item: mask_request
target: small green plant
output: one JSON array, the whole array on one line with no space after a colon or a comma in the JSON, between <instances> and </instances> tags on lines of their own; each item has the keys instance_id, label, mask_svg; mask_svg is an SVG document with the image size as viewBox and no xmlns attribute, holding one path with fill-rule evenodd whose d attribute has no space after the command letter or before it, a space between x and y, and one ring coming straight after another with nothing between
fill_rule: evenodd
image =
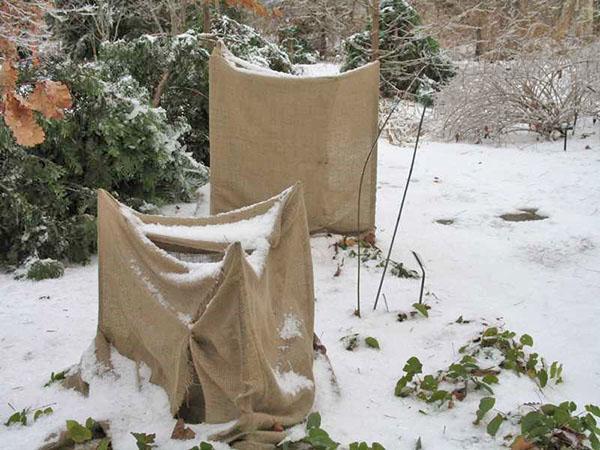
<instances>
[{"instance_id":1,"label":"small green plant","mask_svg":"<svg viewBox=\"0 0 600 450\"><path fill-rule=\"evenodd\" d=\"M6 423L5 421L5 426L10 426L10 425L19 423L23 425L23 426L27 425L27 415L29 412L29 408L27 408L20 411L18 411L12 414L7 421Z\"/></svg>"},{"instance_id":2,"label":"small green plant","mask_svg":"<svg viewBox=\"0 0 600 450\"><path fill-rule=\"evenodd\" d=\"M214 447L210 444L206 442L203 441L198 445L191 448L188 450L214 450Z\"/></svg>"},{"instance_id":3,"label":"small green plant","mask_svg":"<svg viewBox=\"0 0 600 450\"><path fill-rule=\"evenodd\" d=\"M20 423L21 425L26 426L28 421L28 415L33 411L33 418L34 422L44 415L49 415L53 413L53 409L50 407L45 407L35 409L27 408L20 411L13 413L5 423L5 426L9 426Z\"/></svg>"},{"instance_id":4,"label":"small green plant","mask_svg":"<svg viewBox=\"0 0 600 450\"><path fill-rule=\"evenodd\" d=\"M548 369L544 360L536 353L527 354L523 348L533 346L533 339L526 334L517 339L515 333L492 327L486 329L470 343L459 350L463 355L459 361L452 364L446 369L420 377L414 377L420 373L421 365L416 357L409 359L404 369L405 374L399 379L395 389L395 396L406 397L412 395L429 403L438 403L440 407L447 403L448 407L452 407L454 400L463 401L470 389L484 391L493 395L492 385L499 383L498 377L503 370L510 370L520 374L526 374L537 382L540 387L545 387L549 379L557 383L562 382L562 365L555 361ZM503 419L495 417L489 431L495 434Z\"/></svg>"},{"instance_id":5,"label":"small green plant","mask_svg":"<svg viewBox=\"0 0 600 450\"><path fill-rule=\"evenodd\" d=\"M306 422L306 436L299 440L295 441L286 441L279 445L276 449L287 450L337 450L341 443L333 441L327 432L321 428L321 416L317 411L309 415ZM386 450L381 444L374 442L370 446L365 442L356 441L348 445L350 450Z\"/></svg>"},{"instance_id":6,"label":"small green plant","mask_svg":"<svg viewBox=\"0 0 600 450\"><path fill-rule=\"evenodd\" d=\"M40 281L46 279L60 278L64 273L64 267L62 262L52 259L35 260L27 269L26 278L31 280Z\"/></svg>"},{"instance_id":7,"label":"small green plant","mask_svg":"<svg viewBox=\"0 0 600 450\"><path fill-rule=\"evenodd\" d=\"M355 333L344 336L340 340L343 344L345 349L349 351L353 351L354 350L358 347L359 343L359 337L358 333Z\"/></svg>"},{"instance_id":8,"label":"small green plant","mask_svg":"<svg viewBox=\"0 0 600 450\"><path fill-rule=\"evenodd\" d=\"M371 348L373 348L378 350L381 348L377 339L373 337L366 337L365 340L366 345Z\"/></svg>"},{"instance_id":9,"label":"small green plant","mask_svg":"<svg viewBox=\"0 0 600 450\"><path fill-rule=\"evenodd\" d=\"M71 442L71 446L73 443L77 444L81 444L95 440L99 441L96 450L106 450L110 448L110 439L106 436L106 432L101 424L90 417L86 419L85 425L73 420L66 420L67 437Z\"/></svg>"},{"instance_id":10,"label":"small green plant","mask_svg":"<svg viewBox=\"0 0 600 450\"><path fill-rule=\"evenodd\" d=\"M44 388L49 386L55 382L64 380L65 379L66 371L56 372L51 372L50 378L48 382L44 384Z\"/></svg>"},{"instance_id":11,"label":"small green plant","mask_svg":"<svg viewBox=\"0 0 600 450\"><path fill-rule=\"evenodd\" d=\"M429 317L428 310L431 308L427 305L422 303L415 303L412 305L415 310L425 317Z\"/></svg>"},{"instance_id":12,"label":"small green plant","mask_svg":"<svg viewBox=\"0 0 600 450\"><path fill-rule=\"evenodd\" d=\"M386 260L381 249L374 244L361 239L359 243L361 250L360 260L365 266L370 261L376 261L375 268L384 268ZM403 263L390 259L388 264L390 268L390 273L395 276L401 278L421 278L416 270L406 269ZM355 246L357 242L355 238L344 238L336 244L336 247L346 251L348 257L353 258L358 256L357 251L350 247Z\"/></svg>"},{"instance_id":13,"label":"small green plant","mask_svg":"<svg viewBox=\"0 0 600 450\"><path fill-rule=\"evenodd\" d=\"M370 447L366 442L354 442L349 445L349 450L385 450L385 448L380 444L374 441Z\"/></svg>"},{"instance_id":14,"label":"small green plant","mask_svg":"<svg viewBox=\"0 0 600 450\"><path fill-rule=\"evenodd\" d=\"M50 407L45 407L47 408L42 408L35 410L34 415L34 421L36 421L41 417L45 415L49 415L53 413L53 409Z\"/></svg>"},{"instance_id":15,"label":"small green plant","mask_svg":"<svg viewBox=\"0 0 600 450\"><path fill-rule=\"evenodd\" d=\"M408 383L412 381L414 377L422 372L422 365L418 358L412 356L406 363L403 369L405 374L398 381L395 388L395 395L401 397L405 397L411 394L413 390L409 388Z\"/></svg>"},{"instance_id":16,"label":"small green plant","mask_svg":"<svg viewBox=\"0 0 600 450\"><path fill-rule=\"evenodd\" d=\"M558 405L550 404L544 404L523 416L520 422L520 435L516 437L514 442L522 442L531 446L521 448L559 449L596 450L600 449L600 430L597 425L597 418L600 418L600 407L593 405L585 405L586 413L576 413L577 405L569 400Z\"/></svg>"},{"instance_id":17,"label":"small green plant","mask_svg":"<svg viewBox=\"0 0 600 450\"><path fill-rule=\"evenodd\" d=\"M557 384L562 383L563 365L555 361L548 367L547 362L536 353L529 353L525 351L525 347L532 347L534 342L530 335L524 334L517 341L515 333L509 330L501 330L496 327L488 327L473 342L459 349L460 353L466 354L476 357L482 356L489 358L493 349L499 353L502 360L499 365L500 368L513 371L518 375L526 375L536 380L540 387L545 387L550 380Z\"/></svg>"},{"instance_id":18,"label":"small green plant","mask_svg":"<svg viewBox=\"0 0 600 450\"><path fill-rule=\"evenodd\" d=\"M137 433L131 432L132 436L136 439L136 443L138 450L150 450L157 447L154 443L155 443L156 434Z\"/></svg>"},{"instance_id":19,"label":"small green plant","mask_svg":"<svg viewBox=\"0 0 600 450\"><path fill-rule=\"evenodd\" d=\"M66 423L67 432L70 439L77 443L83 443L91 440L93 435L91 427L88 427L80 424L74 420L67 420ZM87 420L86 423L87 426Z\"/></svg>"},{"instance_id":20,"label":"small green plant","mask_svg":"<svg viewBox=\"0 0 600 450\"><path fill-rule=\"evenodd\" d=\"M291 450L299 448L303 448L301 444L306 444L310 445L310 448L316 450L336 450L340 444L332 440L327 432L320 428L321 424L321 418L319 413L315 412L310 414L307 419L306 428L307 435L298 441L285 441L279 448L283 450Z\"/></svg>"}]
</instances>

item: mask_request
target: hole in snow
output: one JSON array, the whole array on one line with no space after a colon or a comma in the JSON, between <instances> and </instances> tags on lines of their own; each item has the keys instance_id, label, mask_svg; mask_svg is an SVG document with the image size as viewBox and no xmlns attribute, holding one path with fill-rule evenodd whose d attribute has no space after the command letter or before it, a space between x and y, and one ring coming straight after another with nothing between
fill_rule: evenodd
<instances>
[{"instance_id":1,"label":"hole in snow","mask_svg":"<svg viewBox=\"0 0 600 450\"><path fill-rule=\"evenodd\" d=\"M503 220L511 222L534 221L539 220L543 220L548 218L548 216L541 215L537 213L538 209L536 208L520 208L517 213L507 213L500 216Z\"/></svg>"}]
</instances>

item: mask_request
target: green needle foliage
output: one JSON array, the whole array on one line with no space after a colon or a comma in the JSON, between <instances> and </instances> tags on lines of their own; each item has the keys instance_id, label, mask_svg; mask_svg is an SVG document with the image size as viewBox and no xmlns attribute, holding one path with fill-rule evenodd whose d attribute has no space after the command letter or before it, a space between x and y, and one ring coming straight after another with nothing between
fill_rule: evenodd
<instances>
[{"instance_id":1,"label":"green needle foliage","mask_svg":"<svg viewBox=\"0 0 600 450\"><path fill-rule=\"evenodd\" d=\"M431 37L424 35L420 28L421 20L416 10L404 0L380 0L380 32L379 43L380 49L381 89L383 96L390 96L409 90L423 103L430 104L432 100L432 93L439 85L453 76L455 72L455 68L449 59L443 55L437 41ZM351 36L343 43L345 60L341 71L354 69L369 62L371 57L371 21L366 30Z\"/></svg>"}]
</instances>

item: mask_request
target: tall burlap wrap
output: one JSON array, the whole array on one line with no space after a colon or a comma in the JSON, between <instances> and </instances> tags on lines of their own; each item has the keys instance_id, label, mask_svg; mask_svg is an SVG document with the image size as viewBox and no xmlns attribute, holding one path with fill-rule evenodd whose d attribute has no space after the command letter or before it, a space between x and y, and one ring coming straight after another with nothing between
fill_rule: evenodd
<instances>
[{"instance_id":1,"label":"tall burlap wrap","mask_svg":"<svg viewBox=\"0 0 600 450\"><path fill-rule=\"evenodd\" d=\"M272 430L275 423L287 426L300 422L311 408L314 395L312 364L314 298L311 253L302 189L297 185L271 199L240 210L205 218L183 218L140 214L120 204L105 191L98 191L99 293L99 318L96 346L96 357L110 367L110 347L151 369L151 381L163 387L168 394L172 413L191 422L221 423L237 419L235 427L215 437L242 449L269 449L284 437L284 433ZM200 258L211 262L197 262Z\"/></svg>"},{"instance_id":2,"label":"tall burlap wrap","mask_svg":"<svg viewBox=\"0 0 600 450\"><path fill-rule=\"evenodd\" d=\"M213 214L229 211L271 196L297 181L303 182L310 232L325 230L340 233L352 233L374 229L375 219L377 153L375 149L367 168L363 184L360 227L358 223L357 201L359 181L363 165L377 135L379 79L379 64L372 63L358 69L334 76L307 77L284 75L253 66L232 55L219 43L214 49L210 59L210 149L211 171L211 210Z\"/></svg>"}]
</instances>

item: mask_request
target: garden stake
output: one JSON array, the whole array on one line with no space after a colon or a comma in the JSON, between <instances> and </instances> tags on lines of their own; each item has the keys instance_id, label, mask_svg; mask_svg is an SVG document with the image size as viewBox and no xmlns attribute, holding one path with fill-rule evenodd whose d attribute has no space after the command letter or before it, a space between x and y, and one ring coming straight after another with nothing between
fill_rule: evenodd
<instances>
[{"instance_id":1,"label":"garden stake","mask_svg":"<svg viewBox=\"0 0 600 450\"><path fill-rule=\"evenodd\" d=\"M423 265L418 255L415 251L411 251L420 267L422 274L420 290L419 299L419 304L422 304L423 295L424 291L424 286L426 277L426 273Z\"/></svg>"},{"instance_id":2,"label":"garden stake","mask_svg":"<svg viewBox=\"0 0 600 450\"><path fill-rule=\"evenodd\" d=\"M419 125L411 163L402 198L391 242L390 244L385 262L384 269L380 281L377 293L373 307L373 310L377 310L376 309L386 273L394 243L402 213L406 198L407 193L413 170L422 127L427 107L424 105Z\"/></svg>"},{"instance_id":3,"label":"garden stake","mask_svg":"<svg viewBox=\"0 0 600 450\"><path fill-rule=\"evenodd\" d=\"M401 96L397 101L392 108L380 128L368 154L362 169L359 185L357 212L357 230L358 234L357 241L357 259L358 263L357 268L357 309L354 311L356 316L360 317L360 268L361 262L360 258L361 254L360 223L361 216L360 211L362 188L366 168L371 157L377 145L380 136L392 115L400 104L403 98Z\"/></svg>"}]
</instances>

